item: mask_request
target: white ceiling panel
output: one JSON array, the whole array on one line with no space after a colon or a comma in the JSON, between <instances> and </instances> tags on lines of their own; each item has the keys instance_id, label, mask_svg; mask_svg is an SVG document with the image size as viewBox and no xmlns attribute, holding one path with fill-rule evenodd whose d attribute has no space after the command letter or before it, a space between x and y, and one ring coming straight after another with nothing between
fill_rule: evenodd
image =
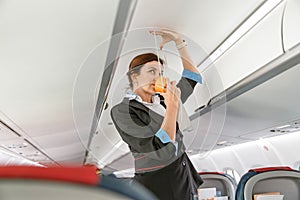
<instances>
[{"instance_id":1,"label":"white ceiling panel","mask_svg":"<svg viewBox=\"0 0 300 200\"><path fill-rule=\"evenodd\" d=\"M138 28L153 27L160 27L173 29L191 38L208 53L215 49L237 26L261 4L265 1L261 0L244 1L234 0L225 1L211 0L193 0L187 1L177 0L171 1L149 0L138 1L138 2L135 14L134 14L131 26L131 30Z\"/></svg>"},{"instance_id":2,"label":"white ceiling panel","mask_svg":"<svg viewBox=\"0 0 300 200\"><path fill-rule=\"evenodd\" d=\"M76 95L76 111L78 115L82 113L87 120L78 127L73 120L73 90L80 94L80 89L84 89L82 94L89 93L94 94L95 88L79 86L76 79L84 67L82 65L92 50L111 37L119 2L118 0L108 1L87 0L83 2L78 0L54 1L44 0L40 1L30 0L25 2L14 0L10 1L6 0L0 2L0 24L1 28L0 37L0 69L0 89L1 93L0 110L17 126L12 128L21 129L25 137L30 139L32 143L36 144L54 159L67 161L68 159L82 163L85 149L81 143L81 138L76 133L79 129L86 143L88 135L94 107L93 101L95 94L89 97ZM103 44L102 51L98 53L97 65L100 70L104 68L108 46ZM81 80L81 83L88 82L89 78Z\"/></svg>"}]
</instances>

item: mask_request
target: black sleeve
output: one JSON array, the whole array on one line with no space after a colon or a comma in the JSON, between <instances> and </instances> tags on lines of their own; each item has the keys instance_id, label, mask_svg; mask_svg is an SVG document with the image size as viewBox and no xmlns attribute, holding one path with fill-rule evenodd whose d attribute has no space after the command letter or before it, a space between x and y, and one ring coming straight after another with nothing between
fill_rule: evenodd
<instances>
[{"instance_id":1,"label":"black sleeve","mask_svg":"<svg viewBox=\"0 0 300 200\"><path fill-rule=\"evenodd\" d=\"M121 103L112 108L111 112L111 116L114 124L123 140L129 145L132 152L141 153L147 154L147 156L157 160L164 159L170 159L175 153L176 149L173 143L170 142L163 144L158 137L155 136L155 133L159 130L162 120L160 123L154 120L150 120L149 113L137 109L125 104Z\"/></svg>"},{"instance_id":2,"label":"black sleeve","mask_svg":"<svg viewBox=\"0 0 300 200\"><path fill-rule=\"evenodd\" d=\"M189 96L193 93L194 87L196 86L197 82L193 80L183 77L182 77L179 82L178 81L177 87L180 88L181 92L181 99L182 103L186 103L185 102Z\"/></svg>"}]
</instances>

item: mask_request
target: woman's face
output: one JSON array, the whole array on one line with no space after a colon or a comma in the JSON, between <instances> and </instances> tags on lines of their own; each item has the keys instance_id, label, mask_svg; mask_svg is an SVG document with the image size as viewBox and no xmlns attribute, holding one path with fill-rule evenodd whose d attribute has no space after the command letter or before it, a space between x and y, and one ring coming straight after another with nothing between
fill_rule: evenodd
<instances>
[{"instance_id":1,"label":"woman's face","mask_svg":"<svg viewBox=\"0 0 300 200\"><path fill-rule=\"evenodd\" d=\"M156 61L152 61L147 63L140 69L140 74L136 74L133 78L133 81L137 83L138 84L134 86L135 91L138 91L138 93L150 94L151 95L155 93L154 86L155 88L155 80L161 75L162 71L162 69L161 64Z\"/></svg>"}]
</instances>

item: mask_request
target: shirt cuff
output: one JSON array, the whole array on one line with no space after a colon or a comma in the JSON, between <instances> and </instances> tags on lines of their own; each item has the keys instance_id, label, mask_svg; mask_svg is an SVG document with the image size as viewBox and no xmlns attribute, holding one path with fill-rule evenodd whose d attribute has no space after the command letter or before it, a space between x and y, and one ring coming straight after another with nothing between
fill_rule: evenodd
<instances>
[{"instance_id":1,"label":"shirt cuff","mask_svg":"<svg viewBox=\"0 0 300 200\"><path fill-rule=\"evenodd\" d=\"M176 141L173 142L169 136L166 132L166 131L161 128L160 128L155 135L157 137L158 137L163 144L171 142L173 143L176 149L175 151L175 155L177 156L178 148L178 142Z\"/></svg>"},{"instance_id":2,"label":"shirt cuff","mask_svg":"<svg viewBox=\"0 0 300 200\"><path fill-rule=\"evenodd\" d=\"M177 156L178 152L178 142L177 141L173 141L175 142L173 143L176 149L175 152L175 156Z\"/></svg>"},{"instance_id":3,"label":"shirt cuff","mask_svg":"<svg viewBox=\"0 0 300 200\"><path fill-rule=\"evenodd\" d=\"M182 75L182 77L184 77L195 81L201 84L202 84L202 76L200 74L187 70L184 69Z\"/></svg>"}]
</instances>

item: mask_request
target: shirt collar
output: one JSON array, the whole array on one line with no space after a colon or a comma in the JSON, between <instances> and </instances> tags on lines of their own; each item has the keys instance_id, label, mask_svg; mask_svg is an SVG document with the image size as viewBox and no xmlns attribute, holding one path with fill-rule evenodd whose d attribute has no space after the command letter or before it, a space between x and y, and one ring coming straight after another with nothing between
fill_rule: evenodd
<instances>
[{"instance_id":1,"label":"shirt collar","mask_svg":"<svg viewBox=\"0 0 300 200\"><path fill-rule=\"evenodd\" d=\"M160 104L160 98L158 94L156 94L152 95L152 103L147 102L143 101L141 97L138 95L134 93L127 93L125 97L128 98L130 99L128 100L135 100L146 105Z\"/></svg>"}]
</instances>

